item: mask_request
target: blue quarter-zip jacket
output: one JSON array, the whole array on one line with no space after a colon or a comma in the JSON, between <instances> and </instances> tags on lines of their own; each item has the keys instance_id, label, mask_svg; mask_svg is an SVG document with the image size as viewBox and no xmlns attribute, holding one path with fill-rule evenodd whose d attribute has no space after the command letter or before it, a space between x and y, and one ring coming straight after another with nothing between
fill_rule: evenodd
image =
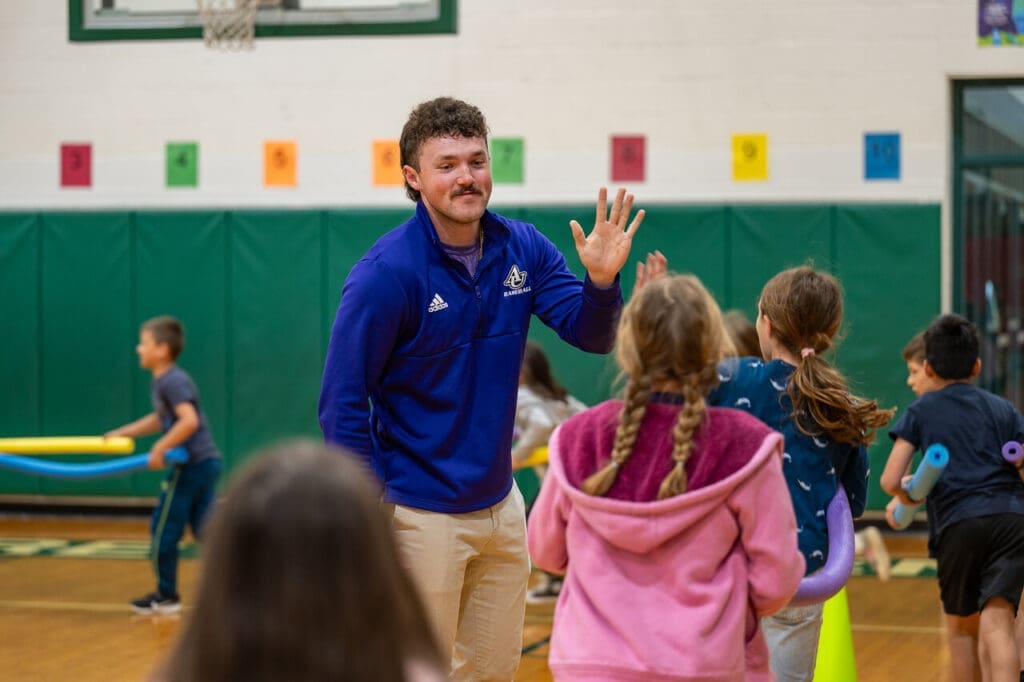
<instances>
[{"instance_id":1,"label":"blue quarter-zip jacket","mask_svg":"<svg viewBox=\"0 0 1024 682\"><path fill-rule=\"evenodd\" d=\"M473 277L445 252L424 206L419 202L413 218L381 237L352 269L345 282L327 353L319 405L319 419L326 441L343 445L366 459L384 485L386 501L437 512L462 513L485 508L502 500L511 489L511 446L519 372L531 314L535 314L564 340L586 351L605 354L611 349L622 300L619 284L604 290L574 277L556 247L531 225L488 212L480 219L484 235L483 256Z\"/></svg>"}]
</instances>

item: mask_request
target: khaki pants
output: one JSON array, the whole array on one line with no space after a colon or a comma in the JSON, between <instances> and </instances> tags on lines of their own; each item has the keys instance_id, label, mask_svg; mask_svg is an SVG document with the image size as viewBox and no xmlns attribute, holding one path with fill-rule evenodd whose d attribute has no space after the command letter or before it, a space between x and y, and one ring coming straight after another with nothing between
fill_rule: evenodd
<instances>
[{"instance_id":1,"label":"khaki pants","mask_svg":"<svg viewBox=\"0 0 1024 682\"><path fill-rule=\"evenodd\" d=\"M452 652L451 680L512 680L521 654L526 589L530 573L530 564L526 547L525 510L522 495L514 484L512 490L501 502L489 508L462 514L448 514L395 505L393 515L395 535L407 569L419 592L443 652Z\"/></svg>"}]
</instances>

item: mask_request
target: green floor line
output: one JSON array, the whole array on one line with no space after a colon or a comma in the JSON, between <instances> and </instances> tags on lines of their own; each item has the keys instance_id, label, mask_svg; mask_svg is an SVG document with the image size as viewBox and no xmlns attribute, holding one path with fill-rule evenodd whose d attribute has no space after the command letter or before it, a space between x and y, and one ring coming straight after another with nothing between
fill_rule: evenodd
<instances>
[{"instance_id":1,"label":"green floor line","mask_svg":"<svg viewBox=\"0 0 1024 682\"><path fill-rule=\"evenodd\" d=\"M46 557L69 558L124 559L149 560L149 540L72 540L49 538L0 538L0 557ZM180 556L184 559L192 559L198 557L198 547L190 542L180 545Z\"/></svg>"}]
</instances>

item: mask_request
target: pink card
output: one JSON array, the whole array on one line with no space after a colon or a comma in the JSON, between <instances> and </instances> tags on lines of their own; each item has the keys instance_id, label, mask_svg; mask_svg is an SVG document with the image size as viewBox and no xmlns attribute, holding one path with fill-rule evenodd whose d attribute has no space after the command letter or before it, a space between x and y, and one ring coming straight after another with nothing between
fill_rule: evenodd
<instances>
[{"instance_id":1,"label":"pink card","mask_svg":"<svg viewBox=\"0 0 1024 682\"><path fill-rule=\"evenodd\" d=\"M61 145L60 151L61 171L61 187L91 187L91 144L65 144Z\"/></svg>"},{"instance_id":2,"label":"pink card","mask_svg":"<svg viewBox=\"0 0 1024 682\"><path fill-rule=\"evenodd\" d=\"M645 136L628 136L612 135L611 140L611 182L626 181L643 182L645 178L645 154L646 140Z\"/></svg>"}]
</instances>

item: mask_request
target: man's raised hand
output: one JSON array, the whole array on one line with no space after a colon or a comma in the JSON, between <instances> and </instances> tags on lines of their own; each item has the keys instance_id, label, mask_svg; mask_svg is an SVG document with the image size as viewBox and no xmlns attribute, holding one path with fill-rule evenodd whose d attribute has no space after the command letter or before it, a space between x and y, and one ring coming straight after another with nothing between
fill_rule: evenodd
<instances>
[{"instance_id":1,"label":"man's raised hand","mask_svg":"<svg viewBox=\"0 0 1024 682\"><path fill-rule=\"evenodd\" d=\"M629 255L633 236L642 222L645 214L643 209L639 210L627 228L626 225L630 215L634 198L632 194L627 194L624 188L619 188L609 214L607 203L607 190L603 187L599 190L594 227L589 236L585 234L580 224L573 219L570 223L577 251L592 283L600 287L607 287L613 284L616 276L624 265Z\"/></svg>"}]
</instances>

